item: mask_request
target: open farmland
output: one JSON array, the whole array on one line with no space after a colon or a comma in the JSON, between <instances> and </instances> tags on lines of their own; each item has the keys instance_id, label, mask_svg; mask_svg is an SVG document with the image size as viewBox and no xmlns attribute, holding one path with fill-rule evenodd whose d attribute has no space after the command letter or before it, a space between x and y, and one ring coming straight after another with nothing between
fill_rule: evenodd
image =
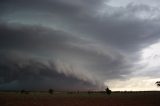
<instances>
[{"instance_id":1,"label":"open farmland","mask_svg":"<svg viewBox=\"0 0 160 106\"><path fill-rule=\"evenodd\" d=\"M160 92L144 92L128 93L122 92L124 93L116 92L118 93L113 93L110 95L108 95L100 93L90 93L92 94L84 93L69 93L63 92L57 93L51 94L53 95L46 93L48 92L42 93L32 92L28 94L23 94L11 92L1 92L0 95L0 106L159 106L160 104L159 99L160 101Z\"/></svg>"}]
</instances>

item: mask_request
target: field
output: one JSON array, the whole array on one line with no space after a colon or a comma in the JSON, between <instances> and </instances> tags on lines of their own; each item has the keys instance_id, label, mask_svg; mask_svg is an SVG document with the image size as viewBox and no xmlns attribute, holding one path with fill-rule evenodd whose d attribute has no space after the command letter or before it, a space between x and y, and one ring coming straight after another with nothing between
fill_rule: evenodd
<instances>
[{"instance_id":1,"label":"field","mask_svg":"<svg viewBox=\"0 0 160 106\"><path fill-rule=\"evenodd\" d=\"M56 92L53 94L52 95L46 92L32 92L28 94L24 94L13 92L0 92L0 106L160 106L160 92L131 92L133 93L125 92L115 92L110 95L108 95L101 93L92 93L88 94L87 92L74 93L60 92Z\"/></svg>"}]
</instances>

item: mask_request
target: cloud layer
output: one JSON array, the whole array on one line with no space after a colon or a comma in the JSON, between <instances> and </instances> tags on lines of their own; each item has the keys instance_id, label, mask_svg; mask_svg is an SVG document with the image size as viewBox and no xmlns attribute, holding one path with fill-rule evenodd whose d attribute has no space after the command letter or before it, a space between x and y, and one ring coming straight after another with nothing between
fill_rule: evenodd
<instances>
[{"instance_id":1,"label":"cloud layer","mask_svg":"<svg viewBox=\"0 0 160 106\"><path fill-rule=\"evenodd\" d=\"M103 87L103 85L99 85L98 81L96 81L88 78L85 74L79 73L79 74L78 78L76 73L73 73L74 70L70 68L67 68L63 66L63 69L65 69L65 73L62 69L62 66L58 65L58 63L55 63L51 61L44 61L35 59L18 57L20 56L15 57L16 55L11 54L9 55L1 55L0 68L1 72L0 73L0 89L4 89L2 90L8 89L13 90L21 89L40 90L46 90L50 88L52 88L56 90L89 90L102 89ZM72 72L72 73L70 72L71 70Z\"/></svg>"},{"instance_id":2,"label":"cloud layer","mask_svg":"<svg viewBox=\"0 0 160 106\"><path fill-rule=\"evenodd\" d=\"M82 86L82 89L87 88L97 87L97 89L105 83L111 84L113 86L110 82L115 82L112 80L124 80L124 81L138 76L140 80L142 76L150 79L159 77L159 74L154 74L158 72L158 65L151 68L146 68L146 63L141 62L147 58L142 59L144 49L150 47L150 45L158 43L160 38L160 30L159 32L160 25L159 21L160 13L159 15L160 9L156 4L160 3L155 0L151 3L147 0L145 3L143 0L141 2L125 0L126 1L106 0L57 0L13 0L0 0L0 7L0 54L4 55L16 53L15 60L19 60L18 58L19 54L22 58L26 57L34 61L33 63L23 67L29 67L29 69L24 68L20 69L22 72L16 71L19 66L15 65L11 69L12 65L8 62L1 64L2 70L1 72L5 73L3 67L5 66L11 75L15 73L20 75L23 74L24 81L30 81L30 77L36 76L37 82L39 78L42 83L39 82L40 86L45 85L49 85L53 80L53 85L60 89L67 85L73 83L77 86ZM10 77L7 73L5 77L2 73L0 79L6 80L1 84L0 83L1 88L24 86L19 80L9 79ZM52 61L56 67L51 68L43 63L47 61ZM54 82L57 77L61 77L66 80L60 84L56 84L57 80ZM43 75L35 73L38 69L40 73L45 72ZM18 61L14 61L13 64L18 64ZM26 64L28 64L28 62L21 61ZM12 82L14 82L10 85L6 85ZM22 70L26 70L24 74ZM23 81L21 78L20 81Z\"/></svg>"}]
</instances>

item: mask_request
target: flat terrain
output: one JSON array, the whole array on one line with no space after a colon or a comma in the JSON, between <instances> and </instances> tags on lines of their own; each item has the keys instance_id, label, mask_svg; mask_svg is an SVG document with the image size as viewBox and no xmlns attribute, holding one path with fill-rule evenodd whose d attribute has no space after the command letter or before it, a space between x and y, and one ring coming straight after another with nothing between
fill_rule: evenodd
<instances>
[{"instance_id":1,"label":"flat terrain","mask_svg":"<svg viewBox=\"0 0 160 106\"><path fill-rule=\"evenodd\" d=\"M64 92L58 93L57 92L51 95L52 94L44 93L40 93L32 92L28 94L23 94L11 92L0 92L0 106L160 106L160 92L146 92L128 93L113 93L110 95L103 94L101 93L93 93L89 94L87 93L68 93Z\"/></svg>"}]
</instances>

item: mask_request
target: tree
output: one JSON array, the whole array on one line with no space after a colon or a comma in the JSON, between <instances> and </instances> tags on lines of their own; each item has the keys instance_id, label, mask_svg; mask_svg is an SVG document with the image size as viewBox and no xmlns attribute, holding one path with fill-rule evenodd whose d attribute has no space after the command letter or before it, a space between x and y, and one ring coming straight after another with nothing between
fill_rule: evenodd
<instances>
[{"instance_id":1,"label":"tree","mask_svg":"<svg viewBox=\"0 0 160 106\"><path fill-rule=\"evenodd\" d=\"M22 94L26 91L23 89L20 91L21 93Z\"/></svg>"},{"instance_id":2,"label":"tree","mask_svg":"<svg viewBox=\"0 0 160 106\"><path fill-rule=\"evenodd\" d=\"M53 95L54 91L53 89L49 89L48 91L51 95L52 93Z\"/></svg>"},{"instance_id":3,"label":"tree","mask_svg":"<svg viewBox=\"0 0 160 106\"><path fill-rule=\"evenodd\" d=\"M23 89L19 92L21 92L21 94L29 94L29 91Z\"/></svg>"},{"instance_id":4,"label":"tree","mask_svg":"<svg viewBox=\"0 0 160 106\"><path fill-rule=\"evenodd\" d=\"M158 81L155 83L159 88L160 86L160 81Z\"/></svg>"},{"instance_id":5,"label":"tree","mask_svg":"<svg viewBox=\"0 0 160 106\"><path fill-rule=\"evenodd\" d=\"M105 90L108 95L110 95L112 92L108 87L105 89Z\"/></svg>"}]
</instances>

